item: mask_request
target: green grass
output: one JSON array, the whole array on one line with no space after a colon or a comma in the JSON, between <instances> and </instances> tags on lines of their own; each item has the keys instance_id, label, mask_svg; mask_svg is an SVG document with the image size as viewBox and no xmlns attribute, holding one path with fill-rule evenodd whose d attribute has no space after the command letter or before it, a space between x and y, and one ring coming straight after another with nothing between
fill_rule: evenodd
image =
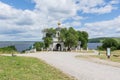
<instances>
[{"instance_id":1,"label":"green grass","mask_svg":"<svg viewBox=\"0 0 120 80\"><path fill-rule=\"evenodd\" d=\"M111 52L111 56L109 60L106 55L106 51L100 51L100 55L81 55L75 57L79 58L83 58L88 59L93 58L97 58L101 59L115 62L119 62L120 64L120 50L116 50Z\"/></svg>"},{"instance_id":2,"label":"green grass","mask_svg":"<svg viewBox=\"0 0 120 80\"><path fill-rule=\"evenodd\" d=\"M60 71L52 67L44 62L40 60L35 58L21 57L10 57L0 56L0 80L75 80L71 77L69 77Z\"/></svg>"},{"instance_id":3,"label":"green grass","mask_svg":"<svg viewBox=\"0 0 120 80\"><path fill-rule=\"evenodd\" d=\"M95 53L93 52L95 51L91 50L86 51L88 50L82 50L84 51L80 51L80 53Z\"/></svg>"},{"instance_id":4,"label":"green grass","mask_svg":"<svg viewBox=\"0 0 120 80\"><path fill-rule=\"evenodd\" d=\"M114 50L116 51L111 51L111 55L116 55L120 56L120 50ZM101 55L102 54L106 54L106 51L99 51Z\"/></svg>"},{"instance_id":5,"label":"green grass","mask_svg":"<svg viewBox=\"0 0 120 80\"><path fill-rule=\"evenodd\" d=\"M93 56L95 57L106 60L108 60L116 62L120 62L120 50L116 50L111 52L111 56L109 60L106 55L106 51L100 51L100 54L102 55Z\"/></svg>"},{"instance_id":6,"label":"green grass","mask_svg":"<svg viewBox=\"0 0 120 80\"><path fill-rule=\"evenodd\" d=\"M120 64L120 57L116 57L112 55L109 60L106 55L97 55L95 56L91 56L94 57L99 58L105 60L107 60L115 62L119 62Z\"/></svg>"}]
</instances>

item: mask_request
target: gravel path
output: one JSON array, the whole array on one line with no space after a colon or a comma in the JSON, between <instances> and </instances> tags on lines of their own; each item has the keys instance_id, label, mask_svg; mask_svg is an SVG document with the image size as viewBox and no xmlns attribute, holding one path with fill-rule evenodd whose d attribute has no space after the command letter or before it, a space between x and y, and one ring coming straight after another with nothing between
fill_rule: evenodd
<instances>
[{"instance_id":1,"label":"gravel path","mask_svg":"<svg viewBox=\"0 0 120 80\"><path fill-rule=\"evenodd\" d=\"M39 58L45 61L53 66L54 66L59 69L65 73L70 75L73 76L79 80L120 80L120 68L114 67L108 65L104 65L88 61L80 59L75 58L76 55L80 55L78 53L60 52L41 52L43 53L23 54L18 56L30 56Z\"/></svg>"}]
</instances>

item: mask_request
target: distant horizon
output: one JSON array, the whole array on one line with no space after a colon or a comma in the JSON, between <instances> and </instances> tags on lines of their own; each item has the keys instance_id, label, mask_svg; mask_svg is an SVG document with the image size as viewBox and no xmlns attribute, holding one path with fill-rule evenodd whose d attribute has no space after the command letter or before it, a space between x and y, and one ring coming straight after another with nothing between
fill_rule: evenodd
<instances>
[{"instance_id":1,"label":"distant horizon","mask_svg":"<svg viewBox=\"0 0 120 80\"><path fill-rule=\"evenodd\" d=\"M0 41L1 42L13 42L11 41L18 42L43 42L43 40L32 40L34 41L30 40L21 41L23 40L19 41L19 40L14 41L16 40L10 40L8 41ZM87 39L91 39L102 38L120 38L120 37L96 37L94 38L89 38Z\"/></svg>"},{"instance_id":2,"label":"distant horizon","mask_svg":"<svg viewBox=\"0 0 120 80\"><path fill-rule=\"evenodd\" d=\"M61 22L61 26L65 27L67 28L72 27L77 30L84 31L88 32L89 36L89 38L106 37L119 37L120 35L120 0L51 0L53 1L47 0L0 0L0 41L24 41L28 40L33 41L37 41L42 40L43 34L42 35L42 30L46 28L52 28L50 27L56 28L59 21Z\"/></svg>"}]
</instances>

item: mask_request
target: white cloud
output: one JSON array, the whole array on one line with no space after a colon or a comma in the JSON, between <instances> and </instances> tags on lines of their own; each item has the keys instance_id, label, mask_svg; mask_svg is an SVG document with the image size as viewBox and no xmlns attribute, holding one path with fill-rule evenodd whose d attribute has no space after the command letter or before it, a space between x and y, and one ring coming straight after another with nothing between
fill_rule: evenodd
<instances>
[{"instance_id":1,"label":"white cloud","mask_svg":"<svg viewBox=\"0 0 120 80\"><path fill-rule=\"evenodd\" d=\"M76 21L79 21L86 18L84 16L84 18L81 16L75 15L77 16L73 16L72 19Z\"/></svg>"},{"instance_id":2,"label":"white cloud","mask_svg":"<svg viewBox=\"0 0 120 80\"><path fill-rule=\"evenodd\" d=\"M74 27L72 26L76 27L81 26L81 23L76 21L72 21L74 22L68 23L69 28L70 27Z\"/></svg>"},{"instance_id":3,"label":"white cloud","mask_svg":"<svg viewBox=\"0 0 120 80\"><path fill-rule=\"evenodd\" d=\"M117 17L112 20L104 21L99 22L87 23L84 25L85 27L81 29L87 31L90 35L90 37L120 37L120 33L119 35L120 31L119 33L120 29L120 16Z\"/></svg>"},{"instance_id":4,"label":"white cloud","mask_svg":"<svg viewBox=\"0 0 120 80\"><path fill-rule=\"evenodd\" d=\"M114 6L114 4L118 4L120 2L117 0L112 0L108 2L105 2L105 0L78 0L80 3L77 5L81 7L78 8L82 11L84 12L82 13L95 13L102 14L109 13L113 10L117 9L118 8Z\"/></svg>"},{"instance_id":5,"label":"white cloud","mask_svg":"<svg viewBox=\"0 0 120 80\"><path fill-rule=\"evenodd\" d=\"M19 15L16 15L22 12L22 10L17 10L10 6L1 2L0 3L0 19L12 19L17 17Z\"/></svg>"},{"instance_id":6,"label":"white cloud","mask_svg":"<svg viewBox=\"0 0 120 80\"><path fill-rule=\"evenodd\" d=\"M40 18L40 16L45 17L33 11L27 10L19 10L12 7L4 3L0 2L0 24L1 22L0 27L0 40L21 40L25 38L24 36L29 36L30 41L32 37L33 38L37 40L40 40L41 38L42 37L36 37L37 33L40 36L41 30L44 28L43 23L44 25L43 19L45 18ZM26 39L28 39L27 37ZM6 39L7 38L9 39Z\"/></svg>"},{"instance_id":7,"label":"white cloud","mask_svg":"<svg viewBox=\"0 0 120 80\"><path fill-rule=\"evenodd\" d=\"M5 35L3 36L8 36L9 34L9 39L11 39L12 38L14 40L12 37L14 36L17 40L21 40L17 38L19 37L17 36L21 36L21 39L25 38L23 37L26 36L32 36L28 38L30 39L33 38L38 40L39 39L40 41L42 34L40 34L42 29L44 29L44 28L49 26L50 27L57 26L57 22L60 20L62 21L68 18L76 15L76 10L77 12L76 6L73 2L72 0L66 1L68 0L55 0L51 1L47 0L42 1L38 0L34 0L36 4L35 9L33 11L29 10L24 10L16 9L13 7L4 3L0 2L0 24L1 22L0 27L1 28L0 31L1 31L0 34L1 36ZM35 36L38 34L40 36ZM23 34L25 35L22 35Z\"/></svg>"},{"instance_id":8,"label":"white cloud","mask_svg":"<svg viewBox=\"0 0 120 80\"><path fill-rule=\"evenodd\" d=\"M76 15L77 7L73 1L71 0L50 0L52 1L46 0L34 0L36 4L36 9L44 13L49 17L54 17L52 18L58 19L70 17Z\"/></svg>"},{"instance_id":9,"label":"white cloud","mask_svg":"<svg viewBox=\"0 0 120 80\"><path fill-rule=\"evenodd\" d=\"M120 3L120 1L118 0L111 0L110 3L111 4L116 4Z\"/></svg>"},{"instance_id":10,"label":"white cloud","mask_svg":"<svg viewBox=\"0 0 120 80\"><path fill-rule=\"evenodd\" d=\"M49 27L56 27L59 20L62 22L70 18L74 19L73 20L70 24L70 22L67 22L62 26L66 25L67 27L70 26L81 26L81 22L79 22L87 17L78 16L77 11L80 10L84 13L99 13L97 14L109 13L113 10L117 8L112 5L117 4L118 4L118 1L112 0L111 2L107 3L103 0L50 0L33 0L36 5L34 10L28 10L16 9L16 8L6 4L2 2L0 2L0 40L27 40L25 39L32 40L41 40L42 36L41 32L44 28ZM98 21L98 23L92 23L84 24L88 27L96 25L100 25L101 26ZM105 27L108 26L105 21ZM77 4L74 2L79 1L79 3ZM119 30L117 30L115 31L119 32ZM115 25L113 24L111 23L111 25ZM99 7L99 8L97 7L98 5ZM118 29L118 27L116 28ZM97 29L96 27L95 29ZM92 31L91 33L93 33ZM99 31L99 28L98 29ZM102 33L101 34L102 36Z\"/></svg>"},{"instance_id":11,"label":"white cloud","mask_svg":"<svg viewBox=\"0 0 120 80\"><path fill-rule=\"evenodd\" d=\"M106 6L99 8L92 8L86 12L89 13L100 13L98 14L110 13L113 9L117 9L115 8L110 5L106 5Z\"/></svg>"},{"instance_id":12,"label":"white cloud","mask_svg":"<svg viewBox=\"0 0 120 80\"><path fill-rule=\"evenodd\" d=\"M79 5L83 7L94 7L99 5L100 6L101 6L105 4L104 0L77 0L81 2L80 3Z\"/></svg>"}]
</instances>

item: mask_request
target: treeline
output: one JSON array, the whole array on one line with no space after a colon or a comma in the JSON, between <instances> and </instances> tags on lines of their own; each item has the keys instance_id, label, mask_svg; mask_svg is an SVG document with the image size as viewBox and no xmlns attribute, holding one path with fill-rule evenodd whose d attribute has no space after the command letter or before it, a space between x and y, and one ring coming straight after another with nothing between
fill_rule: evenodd
<instances>
[{"instance_id":1,"label":"treeline","mask_svg":"<svg viewBox=\"0 0 120 80\"><path fill-rule=\"evenodd\" d=\"M106 50L107 48L111 48L111 50L119 50L120 48L120 42L115 39L111 38L109 38L105 39L102 43L103 43L101 47L100 45L98 48L100 50Z\"/></svg>"},{"instance_id":2,"label":"treeline","mask_svg":"<svg viewBox=\"0 0 120 80\"><path fill-rule=\"evenodd\" d=\"M76 47L78 44L78 42L81 42L81 45L80 46L85 49L87 48L88 38L88 33L84 31L76 31L74 28L70 27L71 28L66 29L68 28L59 28L56 29L52 28L44 29L43 32L46 33L44 38L43 36L43 38L44 42L37 42L34 44L35 48L39 51L42 49L40 48L48 48L52 42L53 41L53 37L55 37L58 30L59 29L60 33L58 39L60 41L64 42L66 48L67 46L69 51L72 47Z\"/></svg>"},{"instance_id":3,"label":"treeline","mask_svg":"<svg viewBox=\"0 0 120 80\"><path fill-rule=\"evenodd\" d=\"M89 39L88 42L91 43L103 43L101 42L105 39L101 38L91 38L93 39Z\"/></svg>"},{"instance_id":4,"label":"treeline","mask_svg":"<svg viewBox=\"0 0 120 80\"><path fill-rule=\"evenodd\" d=\"M116 40L116 41L120 42L120 38L114 37L101 37L99 38L93 38L88 40L89 43L101 43L106 39L111 39L111 38Z\"/></svg>"},{"instance_id":5,"label":"treeline","mask_svg":"<svg viewBox=\"0 0 120 80\"><path fill-rule=\"evenodd\" d=\"M1 48L0 47L0 52L1 54L4 53L10 54L9 53L11 54L12 53L17 53L17 48L16 50L15 46L9 46Z\"/></svg>"}]
</instances>

